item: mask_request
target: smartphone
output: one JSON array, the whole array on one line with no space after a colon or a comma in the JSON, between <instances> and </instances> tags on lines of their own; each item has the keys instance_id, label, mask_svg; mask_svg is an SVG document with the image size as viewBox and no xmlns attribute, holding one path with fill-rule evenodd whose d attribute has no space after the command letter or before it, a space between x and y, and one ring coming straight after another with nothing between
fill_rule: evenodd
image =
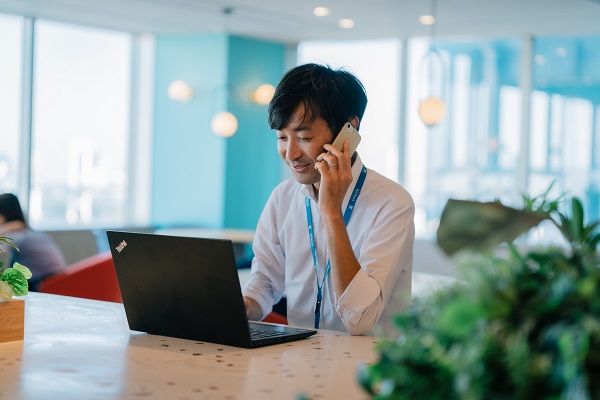
<instances>
[{"instance_id":1,"label":"smartphone","mask_svg":"<svg viewBox=\"0 0 600 400\"><path fill-rule=\"evenodd\" d=\"M336 147L340 150L343 150L344 141L348 140L349 148L349 152L350 156L352 156L361 140L361 137L358 131L354 128L350 122L346 122L333 142L332 145Z\"/></svg>"}]
</instances>

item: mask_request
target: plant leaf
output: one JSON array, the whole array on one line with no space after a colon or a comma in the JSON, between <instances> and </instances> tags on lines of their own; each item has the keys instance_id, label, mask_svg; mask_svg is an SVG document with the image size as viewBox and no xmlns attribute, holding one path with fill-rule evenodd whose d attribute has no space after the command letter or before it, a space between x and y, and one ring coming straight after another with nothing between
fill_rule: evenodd
<instances>
[{"instance_id":1,"label":"plant leaf","mask_svg":"<svg viewBox=\"0 0 600 400\"><path fill-rule=\"evenodd\" d=\"M32 276L32 274L30 270L25 266L17 262L14 262L13 264L13 268L19 271L23 274L26 279L30 279Z\"/></svg>"},{"instance_id":2,"label":"plant leaf","mask_svg":"<svg viewBox=\"0 0 600 400\"><path fill-rule=\"evenodd\" d=\"M596 229L600 224L600 221L596 221L586 226L583 233L584 237L585 238L589 237Z\"/></svg>"},{"instance_id":3,"label":"plant leaf","mask_svg":"<svg viewBox=\"0 0 600 400\"><path fill-rule=\"evenodd\" d=\"M582 204L580 200L574 197L571 202L572 216L570 222L570 227L573 234L574 239L579 243L581 243L584 229L584 213Z\"/></svg>"},{"instance_id":4,"label":"plant leaf","mask_svg":"<svg viewBox=\"0 0 600 400\"><path fill-rule=\"evenodd\" d=\"M456 337L465 337L474 331L474 327L478 320L482 319L485 315L480 305L473 302L465 298L458 298L446 305L441 311L437 324L441 331Z\"/></svg>"},{"instance_id":5,"label":"plant leaf","mask_svg":"<svg viewBox=\"0 0 600 400\"><path fill-rule=\"evenodd\" d=\"M28 292L28 285L27 280L23 274L23 273L16 269L12 268L7 269L3 270L0 279L10 285L14 291L14 295L19 296L25 296Z\"/></svg>"},{"instance_id":6,"label":"plant leaf","mask_svg":"<svg viewBox=\"0 0 600 400\"><path fill-rule=\"evenodd\" d=\"M597 246L600 241L600 233L599 233L590 238L589 241L590 247L592 251L596 251L595 250Z\"/></svg>"},{"instance_id":7,"label":"plant leaf","mask_svg":"<svg viewBox=\"0 0 600 400\"><path fill-rule=\"evenodd\" d=\"M14 244L14 240L12 238L4 236L0 236L0 242L3 243L4 243L16 249L17 250L19 250L17 246Z\"/></svg>"},{"instance_id":8,"label":"plant leaf","mask_svg":"<svg viewBox=\"0 0 600 400\"><path fill-rule=\"evenodd\" d=\"M0 280L0 299L7 300L8 300L13 296L15 295L14 291L10 285L6 282Z\"/></svg>"},{"instance_id":9,"label":"plant leaf","mask_svg":"<svg viewBox=\"0 0 600 400\"><path fill-rule=\"evenodd\" d=\"M443 212L437 232L437 243L449 256L463 249L485 250L504 242L511 242L523 233L549 217L548 215L514 209L495 202L482 203L478 202L449 199Z\"/></svg>"}]
</instances>

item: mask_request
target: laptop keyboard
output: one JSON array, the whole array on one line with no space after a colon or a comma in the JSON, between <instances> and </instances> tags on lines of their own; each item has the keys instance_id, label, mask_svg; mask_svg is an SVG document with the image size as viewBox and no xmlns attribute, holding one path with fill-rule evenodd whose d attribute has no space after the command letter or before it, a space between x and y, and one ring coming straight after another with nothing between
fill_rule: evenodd
<instances>
[{"instance_id":1,"label":"laptop keyboard","mask_svg":"<svg viewBox=\"0 0 600 400\"><path fill-rule=\"evenodd\" d=\"M276 337L285 336L286 334L287 333L275 331L269 331L252 328L251 327L250 332L252 339L264 339Z\"/></svg>"}]
</instances>

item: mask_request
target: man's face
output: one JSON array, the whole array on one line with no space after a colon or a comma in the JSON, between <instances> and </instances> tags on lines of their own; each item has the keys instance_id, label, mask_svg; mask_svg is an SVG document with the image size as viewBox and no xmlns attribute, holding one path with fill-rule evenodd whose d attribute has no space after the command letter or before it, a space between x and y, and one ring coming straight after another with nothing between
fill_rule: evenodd
<instances>
[{"instance_id":1,"label":"man's face","mask_svg":"<svg viewBox=\"0 0 600 400\"><path fill-rule=\"evenodd\" d=\"M280 155L290 168L295 178L299 183L306 184L314 184L320 182L320 174L314 167L318 155L324 152L323 144L332 143L332 134L326 122L319 117L310 123L310 118L305 118L305 113L303 105L299 104L294 111L288 125L281 130L276 131L278 139L278 151Z\"/></svg>"}]
</instances>

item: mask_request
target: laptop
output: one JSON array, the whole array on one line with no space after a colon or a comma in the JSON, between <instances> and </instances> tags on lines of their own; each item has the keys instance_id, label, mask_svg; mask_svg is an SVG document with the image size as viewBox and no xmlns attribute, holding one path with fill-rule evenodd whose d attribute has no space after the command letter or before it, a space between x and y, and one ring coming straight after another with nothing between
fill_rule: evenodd
<instances>
[{"instance_id":1,"label":"laptop","mask_svg":"<svg viewBox=\"0 0 600 400\"><path fill-rule=\"evenodd\" d=\"M283 325L253 322L249 322L247 317L234 256L233 245L230 240L171 236L142 233L106 231L130 330L152 334L247 348L253 348L305 338L315 334L315 330L300 329Z\"/></svg>"}]
</instances>

